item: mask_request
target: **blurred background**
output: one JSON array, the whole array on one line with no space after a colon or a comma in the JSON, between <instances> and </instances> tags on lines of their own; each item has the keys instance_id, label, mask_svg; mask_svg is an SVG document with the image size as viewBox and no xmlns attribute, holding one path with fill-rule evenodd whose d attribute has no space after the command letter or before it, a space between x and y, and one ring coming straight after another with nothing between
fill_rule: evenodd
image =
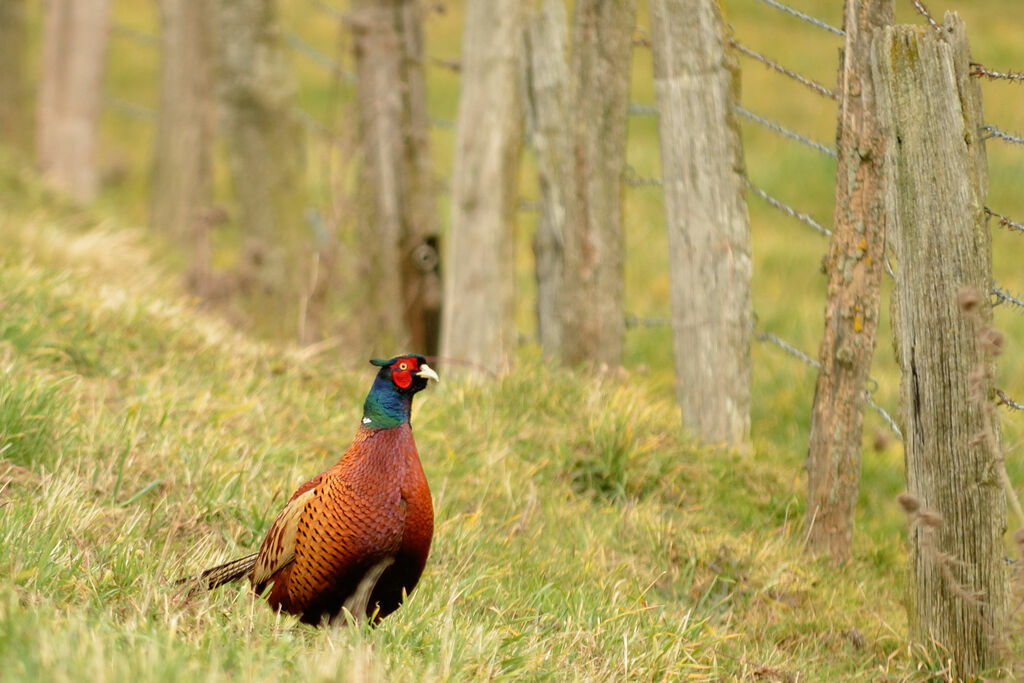
<instances>
[{"instance_id":1,"label":"blurred background","mask_svg":"<svg viewBox=\"0 0 1024 683\"><path fill-rule=\"evenodd\" d=\"M379 207L367 206L367 164L360 161L372 111L374 51L392 51L373 30L375 3L308 0L289 2L170 2L1 0L2 130L5 210L30 212L42 206L58 206L70 217L87 205L92 217L143 230L165 268L178 273L195 301L259 336L331 349L344 363L361 362L369 352L388 353L404 334L424 350L437 351L446 238L451 219L451 191L466 18L460 1L423 2L417 15L393 20L419 43L403 47L422 56L400 79L422 79L424 107L411 115L426 127L417 143L427 158L420 171L421 218L412 232L401 237L402 258L416 260L423 313L412 333L388 318L387 297L401 296L387 270L396 266L378 247L394 239L379 222ZM742 136L750 183L822 226L831 226L836 162L822 151L779 132L780 127L830 149L834 144L836 103L749 55L755 51L830 89L835 85L841 37L826 28L842 26L842 3L810 0L795 3L796 9L820 20L820 26L759 0L730 0L724 5L732 36L740 44ZM667 398L673 385L667 248L648 19L641 2L633 42L623 203L626 331L623 364ZM820 268L829 240L752 192L748 194L754 253L753 307L758 329L816 358L823 322L825 280ZM754 433L777 443L805 444L815 370L774 342L754 346ZM540 197L534 151L527 129L518 161L514 231L515 264L514 329L518 347L538 346L534 242ZM95 149L82 152L86 179L61 179L46 156L56 143L39 139L47 114L66 106L44 86L46 69L62 71L68 89L99 87ZM1024 49L1012 2L991 0L983 2L931 2L931 13L957 10L968 24L975 59L998 70L1024 67ZM1019 221L1024 215L1024 147L993 138L988 144L991 208ZM985 119L1005 132L1024 130L1021 86L1007 81L983 81ZM1012 293L1024 290L1020 237L993 226L995 281ZM893 412L898 384L885 326L876 352L879 403ZM1022 316L1002 313L996 319L1009 333L1009 358L1019 358ZM998 382L1012 394L1024 393L1022 364L1005 362ZM42 172L57 192L26 191L25 177ZM896 3L897 22L923 23L910 1ZM881 416L871 415L866 436L888 430ZM101 53L96 74L82 67L90 51Z\"/></svg>"}]
</instances>

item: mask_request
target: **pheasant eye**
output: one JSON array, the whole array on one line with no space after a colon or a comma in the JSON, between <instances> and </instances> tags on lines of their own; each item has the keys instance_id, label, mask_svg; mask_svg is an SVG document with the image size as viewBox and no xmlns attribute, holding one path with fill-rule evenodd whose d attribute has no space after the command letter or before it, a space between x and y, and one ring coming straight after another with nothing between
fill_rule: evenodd
<instances>
[{"instance_id":1,"label":"pheasant eye","mask_svg":"<svg viewBox=\"0 0 1024 683\"><path fill-rule=\"evenodd\" d=\"M408 364L405 362L401 362L399 365L399 370L404 371L408 369Z\"/></svg>"}]
</instances>

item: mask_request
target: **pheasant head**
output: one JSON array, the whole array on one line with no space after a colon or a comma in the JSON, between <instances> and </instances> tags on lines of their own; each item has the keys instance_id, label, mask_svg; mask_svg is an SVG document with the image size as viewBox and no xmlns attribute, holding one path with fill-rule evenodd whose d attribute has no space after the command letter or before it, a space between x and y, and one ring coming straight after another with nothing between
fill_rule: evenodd
<instances>
[{"instance_id":1,"label":"pheasant head","mask_svg":"<svg viewBox=\"0 0 1024 683\"><path fill-rule=\"evenodd\" d=\"M425 357L417 355L405 355L386 360L370 360L372 364L380 368L364 404L363 426L370 429L384 429L398 426L409 421L413 396L427 386L429 380L439 381L435 371L427 365Z\"/></svg>"}]
</instances>

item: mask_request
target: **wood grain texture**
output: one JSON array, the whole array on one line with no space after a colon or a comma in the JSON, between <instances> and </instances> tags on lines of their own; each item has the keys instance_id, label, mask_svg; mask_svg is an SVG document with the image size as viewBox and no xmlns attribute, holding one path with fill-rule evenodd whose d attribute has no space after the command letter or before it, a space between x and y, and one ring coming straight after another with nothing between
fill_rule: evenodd
<instances>
[{"instance_id":1,"label":"wood grain texture","mask_svg":"<svg viewBox=\"0 0 1024 683\"><path fill-rule=\"evenodd\" d=\"M637 0L579 0L574 7L570 68L572 113L572 177L575 209L564 233L564 290L562 294L562 359L570 364L585 362L618 366L622 361L625 331L624 290L623 176L626 165L626 130L632 57L632 35L636 20Z\"/></svg>"},{"instance_id":2,"label":"wood grain texture","mask_svg":"<svg viewBox=\"0 0 1024 683\"><path fill-rule=\"evenodd\" d=\"M972 328L958 309L957 294L964 286L988 293L992 286L990 237L983 210L987 183L979 85L968 75L970 58L965 27L957 16L947 14L941 33L926 27L904 26L886 28L873 43L872 57L880 120L886 136L886 199L887 231L894 243L898 262L893 307L896 352L901 371L900 396L909 493L942 518L938 528L915 523L910 530L911 572L908 610L912 636L923 644L940 643L955 665L954 677L971 677L997 662L997 640L1006 607L1007 576L1002 538L1006 525L1005 501L987 444L977 438L983 428L983 406L970 399L972 375L989 362ZM982 296L980 316L991 320L990 303ZM982 396L990 396L991 387L981 387Z\"/></svg>"},{"instance_id":3,"label":"wood grain texture","mask_svg":"<svg viewBox=\"0 0 1024 683\"><path fill-rule=\"evenodd\" d=\"M526 9L520 0L468 0L466 7L461 82L452 184L451 223L445 261L445 284L442 323L442 355L490 367L503 367L510 359L515 344L514 313L515 275L514 222L517 203L516 174L520 150L522 100L521 93L522 32Z\"/></svg>"},{"instance_id":4,"label":"wood grain texture","mask_svg":"<svg viewBox=\"0 0 1024 683\"><path fill-rule=\"evenodd\" d=\"M704 441L738 447L747 443L750 425L751 261L750 231L745 198L745 172L738 125L732 112L738 95L738 67L726 47L725 24L718 1L652 0L650 4L656 93L658 105L663 183L668 230L672 312L677 389L684 424Z\"/></svg>"}]
</instances>

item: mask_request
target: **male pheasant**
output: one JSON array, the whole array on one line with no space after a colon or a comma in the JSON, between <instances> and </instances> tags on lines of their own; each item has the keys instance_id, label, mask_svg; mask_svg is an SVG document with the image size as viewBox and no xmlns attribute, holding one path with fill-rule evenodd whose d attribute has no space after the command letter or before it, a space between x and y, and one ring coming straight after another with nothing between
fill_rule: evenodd
<instances>
[{"instance_id":1,"label":"male pheasant","mask_svg":"<svg viewBox=\"0 0 1024 683\"><path fill-rule=\"evenodd\" d=\"M299 616L304 623L318 624L335 619L345 606L353 615L381 619L398 608L404 596L413 590L425 566L433 533L433 510L429 489L416 449L409 420L413 396L438 377L420 355L402 355L386 361L370 361L380 368L365 401L362 422L351 445L336 464L298 487L271 526L258 552L207 570L198 577L199 584L210 589L247 576L257 594L265 593L271 607Z\"/></svg>"}]
</instances>

